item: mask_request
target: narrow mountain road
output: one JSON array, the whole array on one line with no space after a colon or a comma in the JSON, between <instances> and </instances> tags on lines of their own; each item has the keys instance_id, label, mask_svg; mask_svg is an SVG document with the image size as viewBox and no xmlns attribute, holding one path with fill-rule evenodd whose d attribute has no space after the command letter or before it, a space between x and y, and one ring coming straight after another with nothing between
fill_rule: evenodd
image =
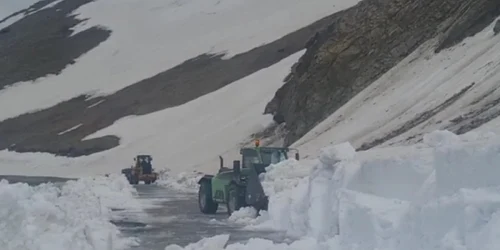
<instances>
[{"instance_id":1,"label":"narrow mountain road","mask_svg":"<svg viewBox=\"0 0 500 250\"><path fill-rule=\"evenodd\" d=\"M122 214L126 217L123 221L115 222L121 229L125 236L134 236L140 239L140 246L131 248L134 250L163 250L168 244L176 244L184 246L190 243L196 242L203 238L223 234L230 234L230 243L239 242L244 242L253 237L264 238L269 239L275 242L284 242L285 238L284 234L280 232L264 231L254 231L242 230L242 226L234 223L227 222L228 216L224 208L220 208L217 214L213 215L208 215L202 214L199 210L197 202L197 196L192 194L182 194L160 186L152 185L136 185L139 194L139 198L149 204L153 203L155 206L146 209L147 216L145 222L134 222L133 219L127 219L126 211ZM129 214L128 218L140 218L141 215L136 216Z\"/></svg>"}]
</instances>

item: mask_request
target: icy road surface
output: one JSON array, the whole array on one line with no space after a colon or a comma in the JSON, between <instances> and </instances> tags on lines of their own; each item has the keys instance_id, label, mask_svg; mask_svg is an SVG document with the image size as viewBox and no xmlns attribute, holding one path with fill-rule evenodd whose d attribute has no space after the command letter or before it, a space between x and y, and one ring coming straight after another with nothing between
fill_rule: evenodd
<instances>
[{"instance_id":1,"label":"icy road surface","mask_svg":"<svg viewBox=\"0 0 500 250\"><path fill-rule=\"evenodd\" d=\"M181 246L185 246L189 243L196 242L205 237L209 237L221 234L230 234L230 243L239 242L245 242L252 237L269 239L275 242L281 242L285 241L285 237L283 233L278 232L260 231L251 231L241 230L241 226L227 221L228 216L225 209L221 207L216 215L206 215L201 213L198 208L197 200L197 196L192 194L184 194L162 187L154 185L136 185L140 199L144 199L149 203L152 201L156 203L154 207L146 209L148 215L146 223L139 222L131 220L127 220L127 212L122 213L126 216L123 221L115 222L121 229L125 236L133 236L138 237L141 241L140 246L131 248L135 250L163 250L168 244L177 244ZM129 216L133 218L138 216Z\"/></svg>"}]
</instances>

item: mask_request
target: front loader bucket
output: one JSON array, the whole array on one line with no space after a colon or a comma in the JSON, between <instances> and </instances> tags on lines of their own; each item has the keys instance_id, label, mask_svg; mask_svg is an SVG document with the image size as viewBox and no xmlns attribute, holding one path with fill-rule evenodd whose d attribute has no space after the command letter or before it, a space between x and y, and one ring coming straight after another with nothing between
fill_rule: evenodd
<instances>
[{"instance_id":1,"label":"front loader bucket","mask_svg":"<svg viewBox=\"0 0 500 250\"><path fill-rule=\"evenodd\" d=\"M251 170L247 176L246 195L245 200L247 205L252 206L258 210L262 209L267 210L268 201L268 197L266 196L259 178L259 175L265 171L265 168L269 165L265 164L253 164L252 172Z\"/></svg>"}]
</instances>

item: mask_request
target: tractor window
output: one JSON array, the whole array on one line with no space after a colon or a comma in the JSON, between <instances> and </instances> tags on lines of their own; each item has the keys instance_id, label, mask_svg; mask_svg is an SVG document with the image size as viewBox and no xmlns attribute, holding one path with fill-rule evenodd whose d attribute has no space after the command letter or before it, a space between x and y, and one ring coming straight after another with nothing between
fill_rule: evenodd
<instances>
[{"instance_id":1,"label":"tractor window","mask_svg":"<svg viewBox=\"0 0 500 250\"><path fill-rule=\"evenodd\" d=\"M244 160L243 165L244 168L249 167L251 164L255 163L268 164L274 164L278 163L287 159L287 156L285 151L279 150L262 150L259 155L256 151L247 151L244 156Z\"/></svg>"},{"instance_id":2,"label":"tractor window","mask_svg":"<svg viewBox=\"0 0 500 250\"><path fill-rule=\"evenodd\" d=\"M285 156L283 151L271 151L269 152L261 152L263 163L268 164L275 164L280 162L284 160L286 160L286 156Z\"/></svg>"},{"instance_id":3,"label":"tractor window","mask_svg":"<svg viewBox=\"0 0 500 250\"><path fill-rule=\"evenodd\" d=\"M253 156L253 155L251 156L245 156L244 159L243 168L246 168L250 166L255 163L259 163L260 161L257 155Z\"/></svg>"}]
</instances>

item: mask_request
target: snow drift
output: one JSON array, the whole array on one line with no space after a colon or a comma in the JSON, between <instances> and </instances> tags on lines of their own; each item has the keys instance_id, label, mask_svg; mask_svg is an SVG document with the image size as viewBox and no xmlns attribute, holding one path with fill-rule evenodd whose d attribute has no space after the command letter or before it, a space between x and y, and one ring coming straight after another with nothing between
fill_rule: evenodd
<instances>
[{"instance_id":1,"label":"snow drift","mask_svg":"<svg viewBox=\"0 0 500 250\"><path fill-rule=\"evenodd\" d=\"M159 172L159 178L156 183L161 186L169 188L170 190L174 190L185 193L197 193L199 185L198 182L203 176L204 174L200 172L196 171L190 172L182 172L178 174L173 174L170 169L165 169L160 171Z\"/></svg>"},{"instance_id":2,"label":"snow drift","mask_svg":"<svg viewBox=\"0 0 500 250\"><path fill-rule=\"evenodd\" d=\"M72 249L76 250L121 249L135 243L135 239L121 237L118 228L108 221L112 218L111 209L116 208L131 209L140 207L134 198L135 190L129 185L124 177L116 175L109 177L82 178L76 181L69 181L60 187L50 183L33 187L23 183L10 184L3 179L0 183L0 241L3 249L8 250L12 249L19 250L29 249L44 250Z\"/></svg>"},{"instance_id":3,"label":"snow drift","mask_svg":"<svg viewBox=\"0 0 500 250\"><path fill-rule=\"evenodd\" d=\"M436 249L498 249L500 228L500 183L498 165L500 161L500 136L490 138L476 134L458 136L446 131L437 131L425 136L424 144L406 147L377 149L367 152L356 152L348 142L322 149L319 159L307 167L294 160L270 166L267 173L262 176L265 191L270 197L269 210L253 221L252 228L271 228L285 231L290 235L301 238L289 244L278 244L262 239L253 239L244 244L240 243L225 246L229 235L222 235L206 239L183 249L390 249L408 249L413 250ZM170 250L183 248L173 245L166 248Z\"/></svg>"}]
</instances>

